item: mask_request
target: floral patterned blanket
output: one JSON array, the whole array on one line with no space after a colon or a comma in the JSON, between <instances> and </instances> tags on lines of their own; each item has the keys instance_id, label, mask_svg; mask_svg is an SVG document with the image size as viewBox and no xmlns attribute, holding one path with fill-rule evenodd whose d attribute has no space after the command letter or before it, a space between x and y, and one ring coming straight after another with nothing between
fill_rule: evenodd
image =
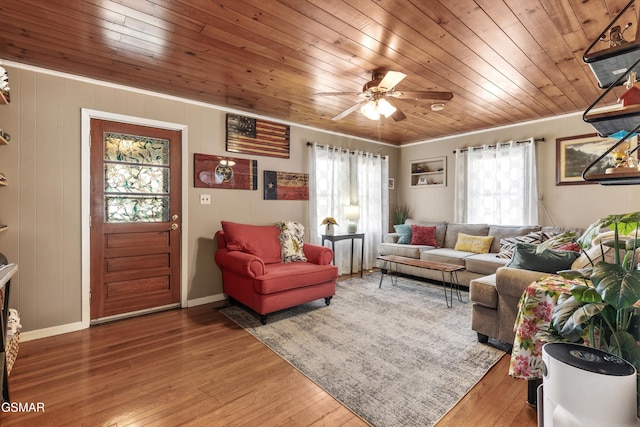
<instances>
[{"instance_id":1,"label":"floral patterned blanket","mask_svg":"<svg viewBox=\"0 0 640 427\"><path fill-rule=\"evenodd\" d=\"M532 379L542 378L542 346L546 343L545 339L548 335L553 309L557 305L558 297L564 293L570 293L571 286L575 284L584 284L581 279L569 280L553 274L540 279L529 285L521 297L518 306L519 311L513 328L516 333L511 358L509 374L515 378Z\"/></svg>"}]
</instances>

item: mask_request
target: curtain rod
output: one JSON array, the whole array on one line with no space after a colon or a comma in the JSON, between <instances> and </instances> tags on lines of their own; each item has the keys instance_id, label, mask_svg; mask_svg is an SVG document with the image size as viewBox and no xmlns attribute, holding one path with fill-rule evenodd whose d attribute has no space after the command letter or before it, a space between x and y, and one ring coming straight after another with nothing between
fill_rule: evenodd
<instances>
[{"instance_id":1,"label":"curtain rod","mask_svg":"<svg viewBox=\"0 0 640 427\"><path fill-rule=\"evenodd\" d=\"M454 155L457 152L464 152L469 150L470 149L484 147L482 146L477 146L473 147L469 147L465 148L457 149L453 151ZM488 145L487 148L496 148L497 145L509 144L511 142L501 142L503 143L491 144L493 145ZM542 137L540 138L536 138L535 137L534 142L544 142L546 138ZM522 141L517 141L514 143L519 144L529 142L529 140L526 140Z\"/></svg>"},{"instance_id":2,"label":"curtain rod","mask_svg":"<svg viewBox=\"0 0 640 427\"><path fill-rule=\"evenodd\" d=\"M357 152L353 150L351 150L344 148L338 147L336 147L342 151L347 152L351 154L357 154ZM374 156L385 157L387 157L377 153L379 154L374 153L370 153L362 151L363 154L370 154ZM315 144L314 143L309 141L306 143L307 147L311 147ZM315 143L318 147L323 148L327 147L327 146L320 144Z\"/></svg>"}]
</instances>

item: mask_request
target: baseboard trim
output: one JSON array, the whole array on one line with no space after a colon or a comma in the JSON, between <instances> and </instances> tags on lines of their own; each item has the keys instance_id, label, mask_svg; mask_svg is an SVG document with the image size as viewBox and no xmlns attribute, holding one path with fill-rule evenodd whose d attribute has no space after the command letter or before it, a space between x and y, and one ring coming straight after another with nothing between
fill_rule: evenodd
<instances>
[{"instance_id":1,"label":"baseboard trim","mask_svg":"<svg viewBox=\"0 0 640 427\"><path fill-rule=\"evenodd\" d=\"M189 300L187 302L187 307L193 307L206 304L217 302L225 300L225 295L222 293L214 295L200 298Z\"/></svg>"},{"instance_id":2,"label":"baseboard trim","mask_svg":"<svg viewBox=\"0 0 640 427\"><path fill-rule=\"evenodd\" d=\"M31 331L21 332L20 335L20 341L24 342L32 340L50 337L57 335L78 331L84 329L88 327L88 325L84 325L83 322L77 322L51 327Z\"/></svg>"},{"instance_id":3,"label":"baseboard trim","mask_svg":"<svg viewBox=\"0 0 640 427\"><path fill-rule=\"evenodd\" d=\"M81 322L70 323L46 328L23 332L20 333L20 341L25 342L38 339L50 337L67 333L79 331L87 328L91 325ZM222 293L214 295L190 300L187 301L187 307L192 307L222 301L225 299L225 295Z\"/></svg>"}]
</instances>

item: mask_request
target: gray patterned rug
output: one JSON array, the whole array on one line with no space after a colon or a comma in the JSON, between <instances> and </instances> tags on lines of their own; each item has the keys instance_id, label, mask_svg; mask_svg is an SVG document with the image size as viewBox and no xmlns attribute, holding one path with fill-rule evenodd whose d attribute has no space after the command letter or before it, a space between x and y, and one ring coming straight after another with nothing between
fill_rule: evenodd
<instances>
[{"instance_id":1,"label":"gray patterned rug","mask_svg":"<svg viewBox=\"0 0 640 427\"><path fill-rule=\"evenodd\" d=\"M500 350L477 342L476 335L470 328L471 309L467 293L463 292L463 304L455 298L453 308L447 310L442 287L401 277L394 288L386 277L382 289L378 289L379 273L339 282L335 296L328 307L320 300L270 315L267 325L262 326L257 315L243 308L233 306L221 310L226 316L245 329L354 412L375 426L432 426L463 397L505 353Z\"/></svg>"}]
</instances>

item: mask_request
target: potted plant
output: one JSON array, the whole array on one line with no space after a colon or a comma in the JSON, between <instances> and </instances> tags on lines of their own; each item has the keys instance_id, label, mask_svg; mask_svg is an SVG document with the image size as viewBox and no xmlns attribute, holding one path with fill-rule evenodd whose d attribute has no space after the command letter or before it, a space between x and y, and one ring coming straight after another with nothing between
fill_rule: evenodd
<instances>
[{"instance_id":1,"label":"potted plant","mask_svg":"<svg viewBox=\"0 0 640 427\"><path fill-rule=\"evenodd\" d=\"M325 217L321 223L321 225L326 225L325 235L329 236L334 234L334 226L338 225L337 221L332 217Z\"/></svg>"},{"instance_id":2,"label":"potted plant","mask_svg":"<svg viewBox=\"0 0 640 427\"><path fill-rule=\"evenodd\" d=\"M591 266L578 271L570 270L557 273L563 277L571 279L583 278L583 284L572 286L570 296L558 299L558 304L553 311L550 335L550 340L580 342L588 346L601 349L627 360L640 372L640 348L637 328L640 311L640 272L637 268L636 249L640 246L638 226L640 225L640 212L618 215L610 215L597 221L589 226L581 237L574 241L585 251L603 228L610 228L614 233L612 239L599 242L602 255L606 246L611 247L614 253L613 263L604 261L604 255L593 260L589 259ZM538 250L543 250L560 241L571 239L570 233L566 233L544 243Z\"/></svg>"},{"instance_id":3,"label":"potted plant","mask_svg":"<svg viewBox=\"0 0 640 427\"><path fill-rule=\"evenodd\" d=\"M402 205L397 206L394 211L395 222L394 225L400 225L404 224L410 213L410 208L406 205L402 204Z\"/></svg>"}]
</instances>

